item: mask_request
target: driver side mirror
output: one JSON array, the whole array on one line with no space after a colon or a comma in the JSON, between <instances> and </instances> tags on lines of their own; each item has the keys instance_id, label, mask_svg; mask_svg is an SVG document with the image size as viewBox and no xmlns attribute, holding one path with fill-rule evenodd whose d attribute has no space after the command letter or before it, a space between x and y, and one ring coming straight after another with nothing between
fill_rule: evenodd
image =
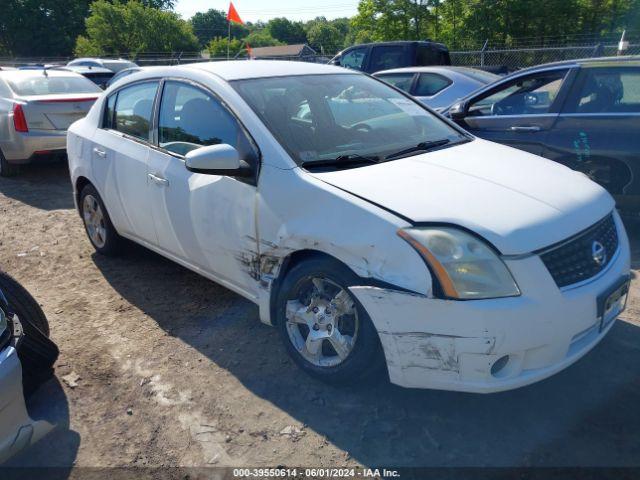
<instances>
[{"instance_id":1,"label":"driver side mirror","mask_svg":"<svg viewBox=\"0 0 640 480\"><path fill-rule=\"evenodd\" d=\"M233 146L226 144L217 144L194 149L185 154L185 163L188 170L195 173L241 177L249 177L253 175L251 167L244 161L240 159L240 154Z\"/></svg>"},{"instance_id":2,"label":"driver side mirror","mask_svg":"<svg viewBox=\"0 0 640 480\"><path fill-rule=\"evenodd\" d=\"M452 120L461 120L465 118L468 114L469 106L468 102L462 101L458 102L451 106L448 112L449 115Z\"/></svg>"}]
</instances>

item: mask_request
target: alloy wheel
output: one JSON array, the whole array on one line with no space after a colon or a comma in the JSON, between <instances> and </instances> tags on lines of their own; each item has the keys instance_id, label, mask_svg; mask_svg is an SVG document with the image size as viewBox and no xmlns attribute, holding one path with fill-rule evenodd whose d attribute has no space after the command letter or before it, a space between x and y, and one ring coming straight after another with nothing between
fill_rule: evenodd
<instances>
[{"instance_id":1,"label":"alloy wheel","mask_svg":"<svg viewBox=\"0 0 640 480\"><path fill-rule=\"evenodd\" d=\"M350 355L355 345L360 325L357 309L353 299L348 291L334 282L326 278L314 277L307 277L298 283L293 299L289 300L286 305L286 328L290 341L304 359L316 366L323 367L332 367L343 363Z\"/></svg>"},{"instance_id":2,"label":"alloy wheel","mask_svg":"<svg viewBox=\"0 0 640 480\"><path fill-rule=\"evenodd\" d=\"M93 244L98 248L103 248L106 243L106 230L104 213L97 199L93 195L89 194L84 197L83 204L83 217L87 232Z\"/></svg>"}]
</instances>

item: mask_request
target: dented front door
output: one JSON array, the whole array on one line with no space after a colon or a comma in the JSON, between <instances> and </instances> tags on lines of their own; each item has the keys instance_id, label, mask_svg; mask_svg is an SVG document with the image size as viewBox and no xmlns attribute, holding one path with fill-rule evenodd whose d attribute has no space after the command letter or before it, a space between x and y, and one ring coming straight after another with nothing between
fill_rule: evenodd
<instances>
[{"instance_id":1,"label":"dented front door","mask_svg":"<svg viewBox=\"0 0 640 480\"><path fill-rule=\"evenodd\" d=\"M256 187L231 177L193 173L186 169L184 160L164 152L153 150L150 156L149 171L155 178L150 177L148 185L155 224L160 248L178 259L228 285L245 291L249 296L254 296L256 291L252 259L256 250L255 201Z\"/></svg>"}]
</instances>

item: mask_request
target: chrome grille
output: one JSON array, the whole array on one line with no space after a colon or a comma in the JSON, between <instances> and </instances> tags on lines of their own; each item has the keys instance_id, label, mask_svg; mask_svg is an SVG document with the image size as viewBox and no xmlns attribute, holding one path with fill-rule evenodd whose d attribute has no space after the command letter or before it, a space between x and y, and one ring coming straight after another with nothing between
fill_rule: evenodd
<instances>
[{"instance_id":1,"label":"chrome grille","mask_svg":"<svg viewBox=\"0 0 640 480\"><path fill-rule=\"evenodd\" d=\"M539 252L540 257L559 288L571 285L590 279L606 268L616 254L618 247L618 236L613 214L609 215L591 227L566 241Z\"/></svg>"}]
</instances>

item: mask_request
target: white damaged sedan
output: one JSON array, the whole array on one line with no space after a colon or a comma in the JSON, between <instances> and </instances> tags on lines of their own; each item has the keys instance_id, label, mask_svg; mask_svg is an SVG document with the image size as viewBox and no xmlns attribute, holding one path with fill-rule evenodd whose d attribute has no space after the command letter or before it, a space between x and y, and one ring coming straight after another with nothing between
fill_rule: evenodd
<instances>
[{"instance_id":1,"label":"white damaged sedan","mask_svg":"<svg viewBox=\"0 0 640 480\"><path fill-rule=\"evenodd\" d=\"M489 393L519 387L546 378L578 360L604 337L626 304L631 256L626 233L609 194L582 174L524 152L477 139L377 79L336 67L294 62L240 61L158 68L131 74L108 89L86 117L70 127L67 146L76 202L90 241L99 253L110 255L120 252L123 237L143 245L227 287L258 304L261 320L278 328L287 351L305 372L331 383L353 382L386 366L391 382L403 386Z\"/></svg>"}]
</instances>

